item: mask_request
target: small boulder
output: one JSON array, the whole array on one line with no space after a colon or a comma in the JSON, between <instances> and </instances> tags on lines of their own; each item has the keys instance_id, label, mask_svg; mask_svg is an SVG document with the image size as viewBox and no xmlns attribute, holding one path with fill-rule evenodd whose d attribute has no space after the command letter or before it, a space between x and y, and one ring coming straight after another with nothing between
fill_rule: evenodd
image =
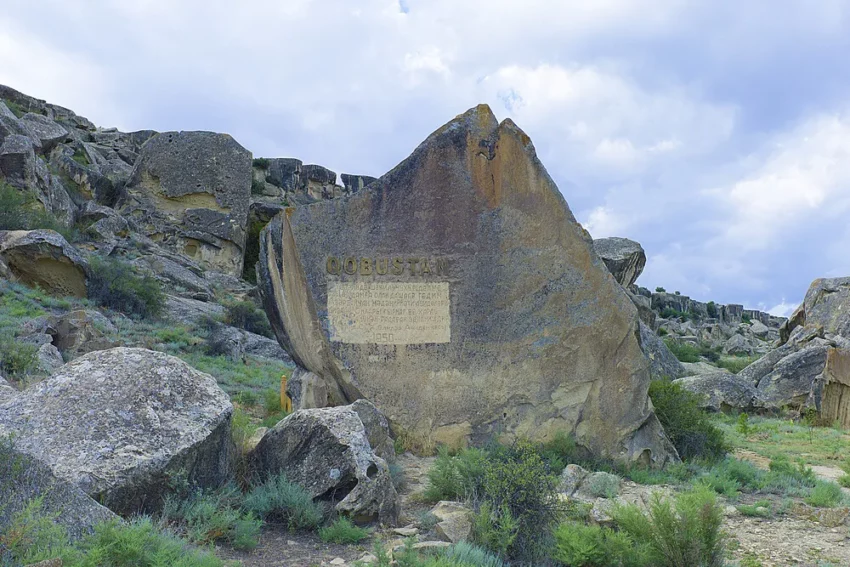
<instances>
[{"instance_id":1,"label":"small boulder","mask_svg":"<svg viewBox=\"0 0 850 567\"><path fill-rule=\"evenodd\" d=\"M19 281L31 287L38 286L51 293L59 295L72 295L78 297L86 297L86 280L89 268L85 259L57 232L50 230L34 230L30 231L0 231L0 258Z\"/></svg>"},{"instance_id":2,"label":"small boulder","mask_svg":"<svg viewBox=\"0 0 850 567\"><path fill-rule=\"evenodd\" d=\"M36 180L36 159L31 140L27 137L22 135L8 135L0 147L0 172L10 184L20 188L29 188L35 186Z\"/></svg>"},{"instance_id":3,"label":"small boulder","mask_svg":"<svg viewBox=\"0 0 850 567\"><path fill-rule=\"evenodd\" d=\"M806 402L816 378L822 373L826 364L827 354L829 347L821 344L808 344L803 348L780 359L765 376L759 380L757 388L762 398L762 406L769 409L778 409L784 406L801 406Z\"/></svg>"},{"instance_id":4,"label":"small boulder","mask_svg":"<svg viewBox=\"0 0 850 567\"><path fill-rule=\"evenodd\" d=\"M76 356L98 350L105 350L118 346L117 342L110 339L109 334L117 333L115 326L103 315L99 312L94 310L76 310L51 319L48 323L47 333L53 336L52 342L61 352Z\"/></svg>"},{"instance_id":5,"label":"small boulder","mask_svg":"<svg viewBox=\"0 0 850 567\"><path fill-rule=\"evenodd\" d=\"M729 355L752 355L754 351L752 346L743 335L735 334L726 341L723 346L723 353Z\"/></svg>"},{"instance_id":6,"label":"small boulder","mask_svg":"<svg viewBox=\"0 0 850 567\"><path fill-rule=\"evenodd\" d=\"M228 479L231 471L232 442L230 436L231 402L212 377L193 369L177 358L162 353L133 348L116 348L87 354L63 366L50 378L31 386L0 407L0 436L14 434L17 449L45 462L57 477L72 483L114 511L122 515L155 511L160 507L171 477L184 474L189 484L202 488L219 486Z\"/></svg>"},{"instance_id":7,"label":"small boulder","mask_svg":"<svg viewBox=\"0 0 850 567\"><path fill-rule=\"evenodd\" d=\"M388 461L395 460L395 455L394 443L390 433L389 424L385 416L369 401L365 399L360 399L351 404L351 408L358 414L365 429L369 443L376 455Z\"/></svg>"},{"instance_id":8,"label":"small boulder","mask_svg":"<svg viewBox=\"0 0 850 567\"><path fill-rule=\"evenodd\" d=\"M296 365L296 367L292 374L288 379L287 383L286 392L292 401L293 409L310 409L327 407L329 402L329 396L327 384L319 376Z\"/></svg>"},{"instance_id":9,"label":"small boulder","mask_svg":"<svg viewBox=\"0 0 850 567\"><path fill-rule=\"evenodd\" d=\"M316 499L331 502L339 513L352 516L358 521L378 519L382 524L395 525L399 512L399 497L393 485L386 461L376 455L369 444L366 430L357 412L350 405L329 408L300 410L289 415L267 432L249 457L260 475L273 475L283 472L292 481L302 486Z\"/></svg>"},{"instance_id":10,"label":"small boulder","mask_svg":"<svg viewBox=\"0 0 850 567\"><path fill-rule=\"evenodd\" d=\"M640 275L646 263L646 254L639 243L625 238L613 237L593 240L593 246L596 253L603 261L616 280L624 287L632 285Z\"/></svg>"},{"instance_id":11,"label":"small boulder","mask_svg":"<svg viewBox=\"0 0 850 567\"><path fill-rule=\"evenodd\" d=\"M571 496L576 493L576 492L589 473L585 469L578 465L574 464L570 464L565 467L561 474L557 490L561 493Z\"/></svg>"},{"instance_id":12,"label":"small boulder","mask_svg":"<svg viewBox=\"0 0 850 567\"><path fill-rule=\"evenodd\" d=\"M458 502L446 501L441 501L430 511L439 521L435 526L435 530L442 540L453 543L457 543L461 541L466 541L470 539L472 530L472 512L469 508Z\"/></svg>"},{"instance_id":13,"label":"small boulder","mask_svg":"<svg viewBox=\"0 0 850 567\"><path fill-rule=\"evenodd\" d=\"M749 380L727 372L716 372L681 378L674 381L685 389L700 396L702 408L712 411L745 410L750 410L759 405L757 401L761 399L761 394Z\"/></svg>"},{"instance_id":14,"label":"small boulder","mask_svg":"<svg viewBox=\"0 0 850 567\"><path fill-rule=\"evenodd\" d=\"M755 336L761 339L766 339L770 333L770 329L760 321L754 320L750 328L750 332Z\"/></svg>"},{"instance_id":15,"label":"small boulder","mask_svg":"<svg viewBox=\"0 0 850 567\"><path fill-rule=\"evenodd\" d=\"M36 358L38 366L44 373L51 374L65 363L61 353L53 344L48 343L40 346L36 354Z\"/></svg>"}]
</instances>

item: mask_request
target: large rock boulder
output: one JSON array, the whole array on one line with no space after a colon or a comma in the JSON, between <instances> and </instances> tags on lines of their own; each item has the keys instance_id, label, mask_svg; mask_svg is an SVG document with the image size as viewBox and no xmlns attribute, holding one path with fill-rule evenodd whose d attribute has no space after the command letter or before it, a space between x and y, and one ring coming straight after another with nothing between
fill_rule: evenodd
<instances>
[{"instance_id":1,"label":"large rock boulder","mask_svg":"<svg viewBox=\"0 0 850 567\"><path fill-rule=\"evenodd\" d=\"M767 408L779 409L785 406L793 406L800 407L807 401L815 379L822 373L826 363L828 346L820 344L811 344L782 358L772 367L769 373L759 380L757 388L763 399L763 405Z\"/></svg>"},{"instance_id":2,"label":"large rock boulder","mask_svg":"<svg viewBox=\"0 0 850 567\"><path fill-rule=\"evenodd\" d=\"M632 285L642 272L646 262L645 252L639 243L629 239L616 237L596 239L592 243L597 254L603 261L617 281L625 287Z\"/></svg>"},{"instance_id":3,"label":"large rock boulder","mask_svg":"<svg viewBox=\"0 0 850 567\"><path fill-rule=\"evenodd\" d=\"M840 278L823 278L814 280L808 290L803 302L780 328L780 342L787 342L793 330L798 327L808 325L821 327L825 333L844 336L850 338L850 276Z\"/></svg>"},{"instance_id":4,"label":"large rock boulder","mask_svg":"<svg viewBox=\"0 0 850 567\"><path fill-rule=\"evenodd\" d=\"M355 408L350 405L331 408L300 410L292 413L267 432L249 457L260 475L285 473L288 479L304 487L314 498L331 502L338 512L352 516L359 521L377 519L386 524L395 524L398 518L400 504L386 461L375 454L369 443L368 433Z\"/></svg>"},{"instance_id":5,"label":"large rock boulder","mask_svg":"<svg viewBox=\"0 0 850 567\"><path fill-rule=\"evenodd\" d=\"M179 359L162 353L132 348L116 348L87 354L61 367L51 378L31 386L0 406L0 437L13 434L18 449L45 462L57 477L77 485L85 492L114 511L123 515L157 510L168 488L170 479L181 478L198 487L216 487L228 479L231 469L230 417L233 405L211 376L193 369Z\"/></svg>"},{"instance_id":6,"label":"large rock boulder","mask_svg":"<svg viewBox=\"0 0 850 567\"><path fill-rule=\"evenodd\" d=\"M650 364L650 372L653 379L674 379L688 374L682 364L670 350L660 337L654 332L642 321L639 323L640 331L640 337L641 347Z\"/></svg>"},{"instance_id":7,"label":"large rock boulder","mask_svg":"<svg viewBox=\"0 0 850 567\"><path fill-rule=\"evenodd\" d=\"M821 421L831 424L837 422L844 428L850 428L850 350L843 348L830 348L827 353L827 358L823 373L814 381L810 402L818 410Z\"/></svg>"},{"instance_id":8,"label":"large rock boulder","mask_svg":"<svg viewBox=\"0 0 850 567\"><path fill-rule=\"evenodd\" d=\"M23 511L25 507L37 498L41 498L40 513L64 527L72 539L77 539L92 531L95 525L102 522L117 519L115 514L88 496L76 486L55 476L50 467L37 459L16 449L13 444L5 440L0 440L0 504L0 535L12 523L17 515Z\"/></svg>"},{"instance_id":9,"label":"large rock boulder","mask_svg":"<svg viewBox=\"0 0 850 567\"><path fill-rule=\"evenodd\" d=\"M316 203L279 214L262 232L259 271L261 296L278 338L297 364L327 382L329 403L339 405L364 397L374 402L395 427L418 440L459 445L495 437L547 439L559 431L574 434L580 443L598 455L663 463L676 456L647 400L649 370L639 344L637 310L594 251L589 235L574 218L562 196L537 157L528 136L508 119L500 124L485 104L462 114L430 136L412 155L383 177L347 199Z\"/></svg>"},{"instance_id":10,"label":"large rock boulder","mask_svg":"<svg viewBox=\"0 0 850 567\"><path fill-rule=\"evenodd\" d=\"M51 230L34 230L32 231L0 231L0 257L16 279L29 286L38 286L52 294L86 297L86 283L88 271L88 262L58 233Z\"/></svg>"},{"instance_id":11,"label":"large rock boulder","mask_svg":"<svg viewBox=\"0 0 850 567\"><path fill-rule=\"evenodd\" d=\"M42 153L46 154L57 145L68 137L68 132L65 128L41 114L28 113L21 117L21 119L31 133L31 138L35 146L39 148Z\"/></svg>"},{"instance_id":12,"label":"large rock boulder","mask_svg":"<svg viewBox=\"0 0 850 567\"><path fill-rule=\"evenodd\" d=\"M251 154L229 135L206 132L166 132L152 137L143 145L127 187L128 199L122 209L124 217L135 222L139 230L156 239L166 248L189 257L210 268L237 276L241 275L244 251L248 209L251 195Z\"/></svg>"},{"instance_id":13,"label":"large rock boulder","mask_svg":"<svg viewBox=\"0 0 850 567\"><path fill-rule=\"evenodd\" d=\"M716 372L705 374L677 379L673 382L681 385L684 389L699 395L701 402L701 407L710 411L751 410L762 405L760 402L761 394L748 380L727 372Z\"/></svg>"}]
</instances>

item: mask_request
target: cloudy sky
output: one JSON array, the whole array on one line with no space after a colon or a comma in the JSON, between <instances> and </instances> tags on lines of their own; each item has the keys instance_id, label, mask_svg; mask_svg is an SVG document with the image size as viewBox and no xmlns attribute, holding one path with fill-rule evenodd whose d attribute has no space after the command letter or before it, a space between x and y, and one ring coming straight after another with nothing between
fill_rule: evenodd
<instances>
[{"instance_id":1,"label":"cloudy sky","mask_svg":"<svg viewBox=\"0 0 850 567\"><path fill-rule=\"evenodd\" d=\"M478 102L489 103L499 119L511 117L532 137L539 154L576 215L594 237L625 236L641 242L650 258L639 283L723 303L739 303L784 315L801 300L812 278L850 274L850 0L523 0L169 0L97 1L4 0L0 21L0 83L72 109L100 125L129 130L210 130L230 133L257 156L292 156L339 171L379 176L408 155L431 131Z\"/></svg>"}]
</instances>

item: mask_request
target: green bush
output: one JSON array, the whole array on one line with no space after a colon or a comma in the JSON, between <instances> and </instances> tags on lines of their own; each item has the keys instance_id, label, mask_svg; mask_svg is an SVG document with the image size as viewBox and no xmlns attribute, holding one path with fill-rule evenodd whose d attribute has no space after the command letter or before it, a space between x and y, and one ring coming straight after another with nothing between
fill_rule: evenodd
<instances>
[{"instance_id":1,"label":"green bush","mask_svg":"<svg viewBox=\"0 0 850 567\"><path fill-rule=\"evenodd\" d=\"M467 542L459 542L447 548L441 552L440 556L448 561L453 565L467 567L504 567L504 562L498 557L481 548Z\"/></svg>"},{"instance_id":2,"label":"green bush","mask_svg":"<svg viewBox=\"0 0 850 567\"><path fill-rule=\"evenodd\" d=\"M736 374L756 361L761 357L759 356L754 356L750 357L744 356L731 356L727 357L720 357L714 362L719 368L723 368L728 370L734 374Z\"/></svg>"},{"instance_id":3,"label":"green bush","mask_svg":"<svg viewBox=\"0 0 850 567\"><path fill-rule=\"evenodd\" d=\"M718 308L714 301L709 301L707 304L707 313L710 318L718 318L719 314Z\"/></svg>"},{"instance_id":4,"label":"green bush","mask_svg":"<svg viewBox=\"0 0 850 567\"><path fill-rule=\"evenodd\" d=\"M617 532L609 528L585 525L580 523L568 522L560 525L555 532L555 548L554 559L569 567L639 567L648 566L648 549L646 545L638 545L626 532Z\"/></svg>"},{"instance_id":5,"label":"green bush","mask_svg":"<svg viewBox=\"0 0 850 567\"><path fill-rule=\"evenodd\" d=\"M94 256L90 259L91 276L88 285L88 295L90 299L107 308L144 318L152 318L158 316L165 307L165 296L158 281L149 275L139 276L130 265L117 259Z\"/></svg>"},{"instance_id":6,"label":"green bush","mask_svg":"<svg viewBox=\"0 0 850 567\"><path fill-rule=\"evenodd\" d=\"M302 487L289 481L285 474L281 473L276 476L271 477L261 484L251 489L244 499L243 504L244 508L265 520L272 520L286 523L290 530L307 529L315 529L321 524L324 518L324 510L314 502L310 494Z\"/></svg>"},{"instance_id":7,"label":"green bush","mask_svg":"<svg viewBox=\"0 0 850 567\"><path fill-rule=\"evenodd\" d=\"M319 533L321 540L327 543L346 544L355 544L369 537L369 531L363 528L354 525L350 519L346 517L340 517L330 525L320 528Z\"/></svg>"},{"instance_id":8,"label":"green bush","mask_svg":"<svg viewBox=\"0 0 850 567\"><path fill-rule=\"evenodd\" d=\"M614 498L619 494L620 478L615 475L609 474L595 474L590 477L588 484L588 489L591 495L595 497L610 498Z\"/></svg>"},{"instance_id":9,"label":"green bush","mask_svg":"<svg viewBox=\"0 0 850 567\"><path fill-rule=\"evenodd\" d=\"M515 542L520 528L517 521L512 514L509 506L505 505L496 509L491 503L484 501L473 517L472 533L474 540L485 548L502 556L507 556Z\"/></svg>"},{"instance_id":10,"label":"green bush","mask_svg":"<svg viewBox=\"0 0 850 567\"><path fill-rule=\"evenodd\" d=\"M679 361L689 363L699 362L700 358L700 349L689 343L681 342L675 339L669 338L668 339L664 339L664 341L669 350L676 356Z\"/></svg>"},{"instance_id":11,"label":"green bush","mask_svg":"<svg viewBox=\"0 0 850 567\"><path fill-rule=\"evenodd\" d=\"M584 456L573 437L559 430L552 439L544 443L540 449L541 456L548 464L551 470L556 472L561 471L569 464L578 463L584 460Z\"/></svg>"},{"instance_id":12,"label":"green bush","mask_svg":"<svg viewBox=\"0 0 850 567\"><path fill-rule=\"evenodd\" d=\"M659 286L655 288L655 291L659 293L664 293L666 292L665 288Z\"/></svg>"},{"instance_id":13,"label":"green bush","mask_svg":"<svg viewBox=\"0 0 850 567\"><path fill-rule=\"evenodd\" d=\"M272 330L265 312L261 309L251 300L224 302L225 312L225 323L234 327L240 328L253 333L265 336L269 338L274 338Z\"/></svg>"},{"instance_id":14,"label":"green bush","mask_svg":"<svg viewBox=\"0 0 850 567\"><path fill-rule=\"evenodd\" d=\"M838 480L839 485L846 488L850 488L850 474L843 474Z\"/></svg>"},{"instance_id":15,"label":"green bush","mask_svg":"<svg viewBox=\"0 0 850 567\"><path fill-rule=\"evenodd\" d=\"M262 195L265 189L265 184L261 181L254 178L251 184L251 191L252 195Z\"/></svg>"},{"instance_id":16,"label":"green bush","mask_svg":"<svg viewBox=\"0 0 850 567\"><path fill-rule=\"evenodd\" d=\"M242 496L236 487L230 486L211 492L198 492L183 501L173 497L167 499L163 511L163 518L177 527L192 543L207 544L222 540L230 543L234 548L248 550L255 548L259 542L259 537L263 522L250 513L242 512L239 508Z\"/></svg>"},{"instance_id":17,"label":"green bush","mask_svg":"<svg viewBox=\"0 0 850 567\"><path fill-rule=\"evenodd\" d=\"M815 507L824 507L828 508L837 506L842 501L842 492L840 486L832 482L818 480L810 494L806 499L806 503Z\"/></svg>"},{"instance_id":18,"label":"green bush","mask_svg":"<svg viewBox=\"0 0 850 567\"><path fill-rule=\"evenodd\" d=\"M481 491L488 457L485 451L475 448L464 449L454 456L450 455L446 447L439 447L437 459L427 475L428 480L424 494L425 499L432 502L443 500L459 500L475 498Z\"/></svg>"},{"instance_id":19,"label":"green bush","mask_svg":"<svg viewBox=\"0 0 850 567\"><path fill-rule=\"evenodd\" d=\"M19 378L34 370L37 366L37 354L38 348L34 345L21 342L3 335L0 339L0 368L7 377L14 378Z\"/></svg>"},{"instance_id":20,"label":"green bush","mask_svg":"<svg viewBox=\"0 0 850 567\"><path fill-rule=\"evenodd\" d=\"M270 164L270 160L267 158L254 158L252 163L253 167L260 169L267 170Z\"/></svg>"},{"instance_id":21,"label":"green bush","mask_svg":"<svg viewBox=\"0 0 850 567\"><path fill-rule=\"evenodd\" d=\"M764 518L772 516L772 506L770 500L761 500L751 505L738 505L737 509L742 515L752 517L760 517Z\"/></svg>"},{"instance_id":22,"label":"green bush","mask_svg":"<svg viewBox=\"0 0 850 567\"><path fill-rule=\"evenodd\" d=\"M723 457L728 450L722 431L712 424L708 416L699 406L699 398L694 394L685 390L678 384L662 380L655 380L650 383L649 394L657 416L682 459L686 460L698 458L716 460Z\"/></svg>"},{"instance_id":23,"label":"green bush","mask_svg":"<svg viewBox=\"0 0 850 567\"><path fill-rule=\"evenodd\" d=\"M536 446L526 441L520 441L511 447L494 450L484 471L483 484L483 499L491 503L494 511L509 511L517 526L516 537L508 549L508 556L531 563L540 562L548 554L552 530L559 517L556 504L556 491L557 479L539 454Z\"/></svg>"},{"instance_id":24,"label":"green bush","mask_svg":"<svg viewBox=\"0 0 850 567\"><path fill-rule=\"evenodd\" d=\"M635 505L617 506L611 513L621 531L637 542L645 544L650 565L661 567L720 567L724 565L724 552L726 535L722 530L723 514L714 494L705 487L676 495L674 499L665 499L656 494L650 504L646 515Z\"/></svg>"},{"instance_id":25,"label":"green bush","mask_svg":"<svg viewBox=\"0 0 850 567\"><path fill-rule=\"evenodd\" d=\"M73 242L79 239L79 233L73 228L66 227L42 207L32 193L20 190L0 180L0 230L30 230L43 229L52 230L59 233L69 242Z\"/></svg>"}]
</instances>

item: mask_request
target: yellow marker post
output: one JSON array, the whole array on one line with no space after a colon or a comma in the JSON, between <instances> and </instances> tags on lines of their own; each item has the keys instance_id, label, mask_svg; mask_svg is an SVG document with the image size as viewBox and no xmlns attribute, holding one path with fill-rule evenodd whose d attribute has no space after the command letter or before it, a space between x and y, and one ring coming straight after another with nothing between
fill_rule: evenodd
<instances>
[{"instance_id":1,"label":"yellow marker post","mask_svg":"<svg viewBox=\"0 0 850 567\"><path fill-rule=\"evenodd\" d=\"M288 413L292 413L292 402L290 398L286 392L287 383L287 379L286 375L281 375L281 385L280 394L281 408Z\"/></svg>"}]
</instances>

